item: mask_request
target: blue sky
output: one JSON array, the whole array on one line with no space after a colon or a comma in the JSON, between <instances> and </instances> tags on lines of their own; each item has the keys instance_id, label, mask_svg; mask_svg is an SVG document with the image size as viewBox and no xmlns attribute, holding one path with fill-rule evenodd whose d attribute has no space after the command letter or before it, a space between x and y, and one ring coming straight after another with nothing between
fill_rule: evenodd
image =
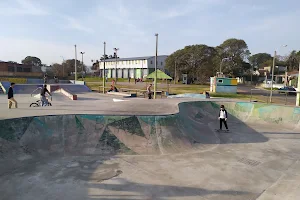
<instances>
[{"instance_id":1,"label":"blue sky","mask_svg":"<svg viewBox=\"0 0 300 200\"><path fill-rule=\"evenodd\" d=\"M272 53L276 48L282 56L294 49L300 50L299 34L300 4L300 0L246 0L134 0L116 0L112 1L96 0L79 1L75 0L0 0L0 22L1 26L0 37L0 60L11 60L19 62L28 55L40 57L43 63L49 64L62 61L61 55L66 59L74 57L74 44L77 44L78 52L85 51L84 61L91 65L91 59L98 59L103 53L103 41L107 42L107 54L112 54L114 46L120 48L119 57L150 56L155 54L155 32L159 33L159 54L169 54L187 45L198 44L206 44L215 47L228 38L238 38L246 41L252 54L263 52ZM284 44L288 44L288 48L278 48Z\"/></svg>"}]
</instances>

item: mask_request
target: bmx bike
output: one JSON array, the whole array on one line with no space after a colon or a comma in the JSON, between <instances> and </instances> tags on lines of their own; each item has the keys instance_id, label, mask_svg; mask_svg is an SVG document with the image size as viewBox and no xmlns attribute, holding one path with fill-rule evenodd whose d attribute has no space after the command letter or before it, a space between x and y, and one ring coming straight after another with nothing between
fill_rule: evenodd
<instances>
[{"instance_id":1,"label":"bmx bike","mask_svg":"<svg viewBox=\"0 0 300 200\"><path fill-rule=\"evenodd\" d=\"M37 100L37 101L30 104L30 107L42 107L42 101L41 100ZM47 101L46 106L52 106L52 105L49 101L47 97ZM52 98L51 96L51 100L52 102Z\"/></svg>"}]
</instances>

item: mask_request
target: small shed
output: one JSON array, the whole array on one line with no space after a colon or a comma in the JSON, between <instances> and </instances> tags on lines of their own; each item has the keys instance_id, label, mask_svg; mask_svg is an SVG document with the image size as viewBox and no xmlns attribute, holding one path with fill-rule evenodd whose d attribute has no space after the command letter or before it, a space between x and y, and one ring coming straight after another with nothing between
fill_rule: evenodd
<instances>
[{"instance_id":1,"label":"small shed","mask_svg":"<svg viewBox=\"0 0 300 200\"><path fill-rule=\"evenodd\" d=\"M235 78L217 77L211 77L210 80L210 92L223 93L237 93L237 79Z\"/></svg>"}]
</instances>

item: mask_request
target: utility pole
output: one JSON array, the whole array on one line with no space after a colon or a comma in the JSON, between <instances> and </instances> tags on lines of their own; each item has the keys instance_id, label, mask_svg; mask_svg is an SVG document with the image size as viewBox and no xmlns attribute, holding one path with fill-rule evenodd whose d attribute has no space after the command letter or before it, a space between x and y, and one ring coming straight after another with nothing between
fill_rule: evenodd
<instances>
[{"instance_id":1,"label":"utility pole","mask_svg":"<svg viewBox=\"0 0 300 200\"><path fill-rule=\"evenodd\" d=\"M63 59L62 68L63 66L63 79L64 77L64 68L65 60L63 56L60 57Z\"/></svg>"},{"instance_id":2,"label":"utility pole","mask_svg":"<svg viewBox=\"0 0 300 200\"><path fill-rule=\"evenodd\" d=\"M85 52L80 52L82 55L82 73L81 71L82 77L82 82L83 80L83 76L84 72L83 74L84 70L84 66L83 59L83 54L84 56Z\"/></svg>"},{"instance_id":3,"label":"utility pole","mask_svg":"<svg viewBox=\"0 0 300 200\"><path fill-rule=\"evenodd\" d=\"M117 59L118 55L117 57L118 54L117 53L119 49L120 48L116 48L112 49L115 51L115 83L117 83L117 78L118 80L117 73Z\"/></svg>"},{"instance_id":4,"label":"utility pole","mask_svg":"<svg viewBox=\"0 0 300 200\"><path fill-rule=\"evenodd\" d=\"M104 52L103 67L103 94L105 94L105 85L106 81L105 66L106 52L106 42L104 42Z\"/></svg>"},{"instance_id":5,"label":"utility pole","mask_svg":"<svg viewBox=\"0 0 300 200\"><path fill-rule=\"evenodd\" d=\"M154 87L154 99L156 99L157 82L157 62L158 48L158 33L155 34L156 38L156 45L155 60L155 72Z\"/></svg>"},{"instance_id":6,"label":"utility pole","mask_svg":"<svg viewBox=\"0 0 300 200\"><path fill-rule=\"evenodd\" d=\"M269 102L272 103L273 89L273 84L274 74L275 66L276 62L275 64L276 60L277 52L275 49L274 53L273 64L272 69L271 84L271 88ZM280 47L287 47L287 45L283 45Z\"/></svg>"},{"instance_id":7,"label":"utility pole","mask_svg":"<svg viewBox=\"0 0 300 200\"><path fill-rule=\"evenodd\" d=\"M76 43L75 46L75 82L74 82L76 85L77 77L77 54Z\"/></svg>"},{"instance_id":8,"label":"utility pole","mask_svg":"<svg viewBox=\"0 0 300 200\"><path fill-rule=\"evenodd\" d=\"M300 92L299 94L300 90L300 61L299 64L299 70L298 75L297 90L296 105L296 106L300 106Z\"/></svg>"},{"instance_id":9,"label":"utility pole","mask_svg":"<svg viewBox=\"0 0 300 200\"><path fill-rule=\"evenodd\" d=\"M176 79L177 73L176 75L177 67L177 60L175 60L175 67L174 80L174 84L176 84Z\"/></svg>"},{"instance_id":10,"label":"utility pole","mask_svg":"<svg viewBox=\"0 0 300 200\"><path fill-rule=\"evenodd\" d=\"M273 86L274 72L276 59L276 55L277 53L275 49L274 54L273 62L272 71L271 82L271 86L270 95L269 102L272 103L273 90Z\"/></svg>"}]
</instances>

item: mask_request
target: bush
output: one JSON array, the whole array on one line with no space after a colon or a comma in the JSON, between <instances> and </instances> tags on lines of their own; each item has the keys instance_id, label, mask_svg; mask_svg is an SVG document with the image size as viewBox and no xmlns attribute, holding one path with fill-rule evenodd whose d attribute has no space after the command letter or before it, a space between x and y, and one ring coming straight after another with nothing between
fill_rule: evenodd
<instances>
[{"instance_id":1,"label":"bush","mask_svg":"<svg viewBox=\"0 0 300 200\"><path fill-rule=\"evenodd\" d=\"M18 84L26 84L27 83L27 79L25 78L4 78L0 77L0 81L7 81L13 83L11 82Z\"/></svg>"}]
</instances>

